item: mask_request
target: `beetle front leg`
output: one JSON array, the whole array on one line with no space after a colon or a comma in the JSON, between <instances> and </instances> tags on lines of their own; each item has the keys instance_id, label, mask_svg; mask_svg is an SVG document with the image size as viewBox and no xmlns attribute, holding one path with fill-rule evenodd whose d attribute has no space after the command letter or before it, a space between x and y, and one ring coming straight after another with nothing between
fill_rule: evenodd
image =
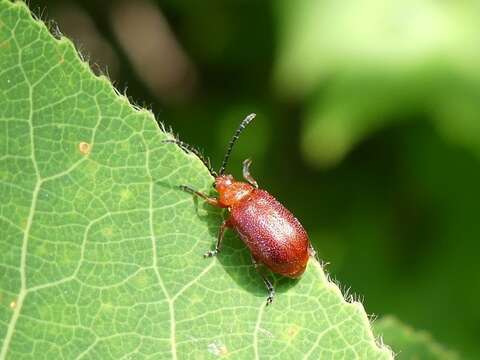
<instances>
[{"instance_id":1,"label":"beetle front leg","mask_svg":"<svg viewBox=\"0 0 480 360\"><path fill-rule=\"evenodd\" d=\"M258 184L254 178L252 176L249 169L252 162L252 160L250 159L245 159L243 163L243 176L246 181L256 188L258 188Z\"/></svg>"},{"instance_id":2,"label":"beetle front leg","mask_svg":"<svg viewBox=\"0 0 480 360\"><path fill-rule=\"evenodd\" d=\"M205 253L204 256L206 258L215 256L220 252L225 230L231 226L228 220L225 220L220 227L219 231L216 245L214 250L210 250Z\"/></svg>"},{"instance_id":3,"label":"beetle front leg","mask_svg":"<svg viewBox=\"0 0 480 360\"><path fill-rule=\"evenodd\" d=\"M269 293L266 304L267 306L271 304L273 301L275 294L275 290L273 285L268 279L261 271L260 269L260 265L257 261L252 254L251 259L254 267L257 272L261 277Z\"/></svg>"},{"instance_id":4,"label":"beetle front leg","mask_svg":"<svg viewBox=\"0 0 480 360\"><path fill-rule=\"evenodd\" d=\"M219 207L218 199L210 197L209 196L190 187L186 185L181 185L180 188L182 190L188 192L197 196L205 200L210 205Z\"/></svg>"}]
</instances>

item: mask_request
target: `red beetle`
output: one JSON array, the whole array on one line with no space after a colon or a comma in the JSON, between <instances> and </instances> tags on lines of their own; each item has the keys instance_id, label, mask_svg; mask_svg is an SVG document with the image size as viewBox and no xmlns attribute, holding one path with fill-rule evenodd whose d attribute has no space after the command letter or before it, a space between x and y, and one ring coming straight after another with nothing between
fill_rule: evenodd
<instances>
[{"instance_id":1,"label":"red beetle","mask_svg":"<svg viewBox=\"0 0 480 360\"><path fill-rule=\"evenodd\" d=\"M213 185L219 194L218 198L211 197L188 186L182 185L183 190L201 197L211 205L228 209L230 216L221 224L215 249L207 252L204 256L209 257L215 256L220 252L225 230L230 227L235 230L250 250L253 263L258 272L259 265L263 264L273 272L292 278L300 277L305 270L310 255L316 256L310 243L306 232L300 223L285 207L266 191L259 189L257 183L250 174L249 168L252 160L248 159L243 162L243 177L247 182L236 181L232 175L226 175L225 171L233 146L246 126L255 118L255 114L250 114L241 123L230 142L218 174L211 168L208 161L194 148L178 140L167 140L166 142L176 143L186 151L191 151L199 157L209 170L215 180ZM271 303L275 294L274 287L264 274L259 272L269 292L267 300L267 305Z\"/></svg>"}]
</instances>

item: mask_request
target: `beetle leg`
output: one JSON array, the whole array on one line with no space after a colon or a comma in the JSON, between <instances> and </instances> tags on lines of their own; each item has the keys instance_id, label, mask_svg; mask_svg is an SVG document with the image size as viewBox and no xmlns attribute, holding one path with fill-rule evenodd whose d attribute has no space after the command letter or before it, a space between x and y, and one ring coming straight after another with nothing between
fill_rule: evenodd
<instances>
[{"instance_id":1,"label":"beetle leg","mask_svg":"<svg viewBox=\"0 0 480 360\"><path fill-rule=\"evenodd\" d=\"M249 169L252 162L252 160L250 159L246 159L243 163L243 175L244 179L248 181L250 184L256 188L258 188L258 184L254 178L252 176Z\"/></svg>"},{"instance_id":2,"label":"beetle leg","mask_svg":"<svg viewBox=\"0 0 480 360\"><path fill-rule=\"evenodd\" d=\"M260 264L257 261L252 254L251 259L254 267L257 272L261 277L269 293L266 304L267 306L271 304L273 301L275 294L275 290L273 285L268 279L262 272L260 268Z\"/></svg>"},{"instance_id":3,"label":"beetle leg","mask_svg":"<svg viewBox=\"0 0 480 360\"><path fill-rule=\"evenodd\" d=\"M205 253L204 256L206 258L215 256L220 252L223 239L225 231L229 226L230 228L230 224L228 220L225 220L220 227L216 245L214 250L210 250Z\"/></svg>"},{"instance_id":4,"label":"beetle leg","mask_svg":"<svg viewBox=\"0 0 480 360\"><path fill-rule=\"evenodd\" d=\"M180 188L182 190L188 192L197 196L203 199L209 204L213 206L219 206L218 201L217 199L210 197L203 193L195 190L192 188L186 185L181 185Z\"/></svg>"}]
</instances>

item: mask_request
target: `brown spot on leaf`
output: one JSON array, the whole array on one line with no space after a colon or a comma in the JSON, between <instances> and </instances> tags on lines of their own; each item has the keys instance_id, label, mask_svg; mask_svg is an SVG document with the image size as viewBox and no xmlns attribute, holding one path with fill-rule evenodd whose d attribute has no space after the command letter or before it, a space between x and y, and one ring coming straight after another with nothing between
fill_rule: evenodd
<instances>
[{"instance_id":1,"label":"brown spot on leaf","mask_svg":"<svg viewBox=\"0 0 480 360\"><path fill-rule=\"evenodd\" d=\"M91 149L91 144L90 144L86 142L80 142L78 146L79 150L82 154L87 155L90 153Z\"/></svg>"}]
</instances>

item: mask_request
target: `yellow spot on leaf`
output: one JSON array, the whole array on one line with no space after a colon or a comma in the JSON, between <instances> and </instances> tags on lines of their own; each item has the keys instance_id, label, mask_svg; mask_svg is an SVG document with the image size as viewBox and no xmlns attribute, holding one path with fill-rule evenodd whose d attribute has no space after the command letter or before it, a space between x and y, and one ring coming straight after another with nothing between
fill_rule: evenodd
<instances>
[{"instance_id":1,"label":"yellow spot on leaf","mask_svg":"<svg viewBox=\"0 0 480 360\"><path fill-rule=\"evenodd\" d=\"M134 282L137 287L140 288L144 288L148 286L151 280L147 275L146 273L142 272L134 278Z\"/></svg>"},{"instance_id":2,"label":"yellow spot on leaf","mask_svg":"<svg viewBox=\"0 0 480 360\"><path fill-rule=\"evenodd\" d=\"M37 247L36 248L34 251L34 254L39 257L43 257L51 253L47 247L45 243L43 243Z\"/></svg>"},{"instance_id":3,"label":"yellow spot on leaf","mask_svg":"<svg viewBox=\"0 0 480 360\"><path fill-rule=\"evenodd\" d=\"M120 146L122 150L128 151L130 148L130 144L127 142L122 142Z\"/></svg>"},{"instance_id":4,"label":"yellow spot on leaf","mask_svg":"<svg viewBox=\"0 0 480 360\"><path fill-rule=\"evenodd\" d=\"M120 192L121 199L122 201L126 201L126 200L130 199L132 194L130 190L126 189L125 189Z\"/></svg>"},{"instance_id":5,"label":"yellow spot on leaf","mask_svg":"<svg viewBox=\"0 0 480 360\"><path fill-rule=\"evenodd\" d=\"M13 309L15 309L16 305L17 305L16 302L17 301L12 301L10 304L10 308Z\"/></svg>"},{"instance_id":6,"label":"yellow spot on leaf","mask_svg":"<svg viewBox=\"0 0 480 360\"><path fill-rule=\"evenodd\" d=\"M190 304L193 305L204 302L204 299L200 297L195 293L189 295Z\"/></svg>"},{"instance_id":7,"label":"yellow spot on leaf","mask_svg":"<svg viewBox=\"0 0 480 360\"><path fill-rule=\"evenodd\" d=\"M103 235L107 237L111 237L113 233L113 231L111 227L105 227L107 228L103 228L102 233Z\"/></svg>"},{"instance_id":8,"label":"yellow spot on leaf","mask_svg":"<svg viewBox=\"0 0 480 360\"><path fill-rule=\"evenodd\" d=\"M79 150L82 154L87 155L90 153L91 149L91 145L89 143L85 142L80 142L78 146L79 148Z\"/></svg>"},{"instance_id":9,"label":"yellow spot on leaf","mask_svg":"<svg viewBox=\"0 0 480 360\"><path fill-rule=\"evenodd\" d=\"M291 341L297 336L300 331L300 327L298 325L294 324L293 324L288 327L287 327L283 337L284 337L285 340L290 342Z\"/></svg>"}]
</instances>

